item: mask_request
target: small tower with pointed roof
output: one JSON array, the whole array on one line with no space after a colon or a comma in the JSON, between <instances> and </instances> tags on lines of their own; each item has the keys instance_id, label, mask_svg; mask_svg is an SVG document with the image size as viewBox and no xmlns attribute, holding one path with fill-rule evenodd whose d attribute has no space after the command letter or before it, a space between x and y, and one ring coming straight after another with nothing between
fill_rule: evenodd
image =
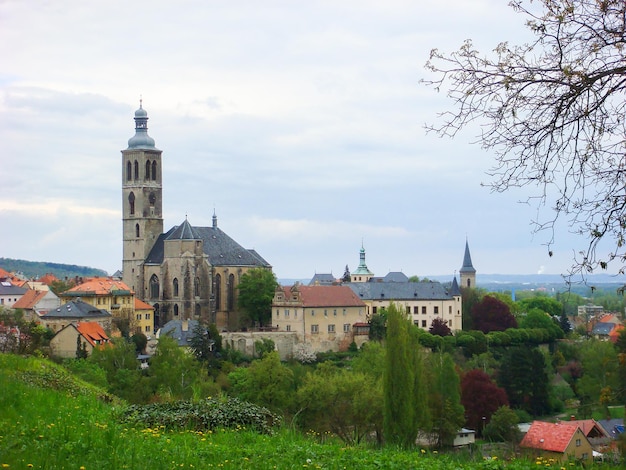
<instances>
[{"instance_id":1,"label":"small tower with pointed roof","mask_svg":"<svg viewBox=\"0 0 626 470\"><path fill-rule=\"evenodd\" d=\"M466 240L465 250L462 267L459 272L460 274L460 280L461 288L476 288L476 269L473 267L468 243L467 238Z\"/></svg>"},{"instance_id":2,"label":"small tower with pointed roof","mask_svg":"<svg viewBox=\"0 0 626 470\"><path fill-rule=\"evenodd\" d=\"M351 282L368 282L375 274L369 270L366 264L365 259L365 250L362 244L360 251L360 261L359 265L355 271L351 275Z\"/></svg>"},{"instance_id":3,"label":"small tower with pointed roof","mask_svg":"<svg viewBox=\"0 0 626 470\"><path fill-rule=\"evenodd\" d=\"M123 231L123 280L134 292L143 287L143 263L158 238L163 232L162 201L162 182L161 157L162 151L155 147L155 141L147 133L148 128L147 124L148 118L147 112L143 109L141 99L140 106L135 113L135 135L128 140L128 148L122 151L122 171L123 179L122 183ZM139 292L139 298L143 298L143 293Z\"/></svg>"}]
</instances>

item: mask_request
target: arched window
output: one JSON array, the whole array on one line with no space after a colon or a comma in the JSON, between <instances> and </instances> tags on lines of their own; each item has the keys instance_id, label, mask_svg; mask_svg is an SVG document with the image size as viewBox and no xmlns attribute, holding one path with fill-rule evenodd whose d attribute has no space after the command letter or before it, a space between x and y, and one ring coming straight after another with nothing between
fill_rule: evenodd
<instances>
[{"instance_id":1,"label":"arched window","mask_svg":"<svg viewBox=\"0 0 626 470\"><path fill-rule=\"evenodd\" d=\"M158 277L154 274L153 274L150 279L150 297L153 299L158 299L160 294L160 286Z\"/></svg>"},{"instance_id":2,"label":"arched window","mask_svg":"<svg viewBox=\"0 0 626 470\"><path fill-rule=\"evenodd\" d=\"M134 179L137 180L139 179L139 165L137 160L135 160L134 163Z\"/></svg>"},{"instance_id":3,"label":"arched window","mask_svg":"<svg viewBox=\"0 0 626 470\"><path fill-rule=\"evenodd\" d=\"M230 274L228 279L227 310L231 312L234 308L234 274Z\"/></svg>"},{"instance_id":4,"label":"arched window","mask_svg":"<svg viewBox=\"0 0 626 470\"><path fill-rule=\"evenodd\" d=\"M200 293L201 288L200 284L200 280L197 276L194 280L194 296L199 297L200 297L201 294Z\"/></svg>"},{"instance_id":5,"label":"arched window","mask_svg":"<svg viewBox=\"0 0 626 470\"><path fill-rule=\"evenodd\" d=\"M179 309L178 304L174 304L173 310L173 314L175 319L179 316Z\"/></svg>"},{"instance_id":6,"label":"arched window","mask_svg":"<svg viewBox=\"0 0 626 470\"><path fill-rule=\"evenodd\" d=\"M148 159L148 161L146 161L145 172L145 180L149 180L150 178L151 163Z\"/></svg>"},{"instance_id":7,"label":"arched window","mask_svg":"<svg viewBox=\"0 0 626 470\"><path fill-rule=\"evenodd\" d=\"M133 192L131 192L128 197L129 205L130 215L134 215L135 213L135 196Z\"/></svg>"},{"instance_id":8,"label":"arched window","mask_svg":"<svg viewBox=\"0 0 626 470\"><path fill-rule=\"evenodd\" d=\"M140 236L140 227L138 223L137 223L135 227L136 237L137 238L141 237Z\"/></svg>"},{"instance_id":9,"label":"arched window","mask_svg":"<svg viewBox=\"0 0 626 470\"><path fill-rule=\"evenodd\" d=\"M195 306L195 315L196 317L200 317L201 313L201 306L198 302Z\"/></svg>"},{"instance_id":10,"label":"arched window","mask_svg":"<svg viewBox=\"0 0 626 470\"><path fill-rule=\"evenodd\" d=\"M179 283L177 278L174 278L173 283L173 295L174 297L178 297L179 295Z\"/></svg>"},{"instance_id":11,"label":"arched window","mask_svg":"<svg viewBox=\"0 0 626 470\"><path fill-rule=\"evenodd\" d=\"M130 161L128 161L126 167L126 177L127 181L130 181L132 178L132 165Z\"/></svg>"},{"instance_id":12,"label":"arched window","mask_svg":"<svg viewBox=\"0 0 626 470\"><path fill-rule=\"evenodd\" d=\"M215 308L218 312L221 308L221 276L222 275L218 274L215 277Z\"/></svg>"},{"instance_id":13,"label":"arched window","mask_svg":"<svg viewBox=\"0 0 626 470\"><path fill-rule=\"evenodd\" d=\"M151 179L154 181L158 180L157 179L157 165L156 161L153 161L152 164L152 172Z\"/></svg>"}]
</instances>

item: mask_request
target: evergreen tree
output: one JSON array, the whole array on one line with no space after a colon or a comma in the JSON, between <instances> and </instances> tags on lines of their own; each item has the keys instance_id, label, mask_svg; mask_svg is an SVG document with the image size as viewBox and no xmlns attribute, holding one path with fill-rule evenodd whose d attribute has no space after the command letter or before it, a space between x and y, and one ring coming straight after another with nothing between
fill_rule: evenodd
<instances>
[{"instance_id":1,"label":"evergreen tree","mask_svg":"<svg viewBox=\"0 0 626 470\"><path fill-rule=\"evenodd\" d=\"M418 430L415 409L415 396L414 391L416 387L415 353L412 349L410 330L411 325L404 315L395 304L391 304L387 310L386 353L383 380L383 395L384 399L383 414L383 431L385 439L388 443L407 448L414 445Z\"/></svg>"},{"instance_id":2,"label":"evergreen tree","mask_svg":"<svg viewBox=\"0 0 626 470\"><path fill-rule=\"evenodd\" d=\"M430 370L433 376L430 385L429 402L437 448L451 446L458 431L465 422L464 409L461 403L460 381L455 369L454 363L450 355L446 353L439 352L430 356Z\"/></svg>"},{"instance_id":3,"label":"evergreen tree","mask_svg":"<svg viewBox=\"0 0 626 470\"><path fill-rule=\"evenodd\" d=\"M348 265L346 265L344 273L341 280L343 281L341 282L347 283L351 282L351 276Z\"/></svg>"}]
</instances>

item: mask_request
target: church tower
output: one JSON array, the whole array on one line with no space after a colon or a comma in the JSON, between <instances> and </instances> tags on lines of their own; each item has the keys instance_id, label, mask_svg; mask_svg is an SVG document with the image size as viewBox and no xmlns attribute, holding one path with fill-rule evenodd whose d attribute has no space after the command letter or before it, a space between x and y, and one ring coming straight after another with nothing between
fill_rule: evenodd
<instances>
[{"instance_id":1,"label":"church tower","mask_svg":"<svg viewBox=\"0 0 626 470\"><path fill-rule=\"evenodd\" d=\"M351 282L355 283L358 282L369 282L374 275L368 268L365 261L365 250L362 244L360 252L360 261L359 265L355 271L351 275Z\"/></svg>"},{"instance_id":2,"label":"church tower","mask_svg":"<svg viewBox=\"0 0 626 470\"><path fill-rule=\"evenodd\" d=\"M468 241L466 240L465 252L464 255L463 264L460 270L460 280L461 288L476 288L476 269L473 267L468 244Z\"/></svg>"},{"instance_id":3,"label":"church tower","mask_svg":"<svg viewBox=\"0 0 626 470\"><path fill-rule=\"evenodd\" d=\"M148 136L147 129L148 116L140 101L140 107L135 113L135 134L128 142L128 148L122 152L123 255L123 281L134 291L139 299L144 299L143 263L158 238L163 232L162 203L162 151L156 148L154 139Z\"/></svg>"}]
</instances>

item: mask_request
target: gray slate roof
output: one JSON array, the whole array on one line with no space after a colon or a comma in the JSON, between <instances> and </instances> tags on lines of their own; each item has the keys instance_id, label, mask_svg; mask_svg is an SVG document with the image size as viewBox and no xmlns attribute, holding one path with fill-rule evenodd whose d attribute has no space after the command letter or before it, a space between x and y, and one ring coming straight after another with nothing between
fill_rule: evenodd
<instances>
[{"instance_id":1,"label":"gray slate roof","mask_svg":"<svg viewBox=\"0 0 626 470\"><path fill-rule=\"evenodd\" d=\"M185 331L183 328L183 320L171 320L164 325L160 330L159 337L166 334L176 340L179 346L189 346L191 338L193 337L193 331L198 325L198 320L187 320L188 327Z\"/></svg>"},{"instance_id":2,"label":"gray slate roof","mask_svg":"<svg viewBox=\"0 0 626 470\"><path fill-rule=\"evenodd\" d=\"M624 420L620 418L615 419L605 420L599 420L598 423L606 432L612 439L618 439L620 435L624 432Z\"/></svg>"},{"instance_id":3,"label":"gray slate roof","mask_svg":"<svg viewBox=\"0 0 626 470\"><path fill-rule=\"evenodd\" d=\"M271 265L254 250L244 248L220 229L216 225L215 219L212 227L192 227L186 219L180 226L175 226L165 233L160 235L145 261L146 264L162 264L164 257L164 244L166 240L180 239L195 240L202 240L204 252L208 257L210 264L214 266L239 266L262 267L271 267Z\"/></svg>"},{"instance_id":4,"label":"gray slate roof","mask_svg":"<svg viewBox=\"0 0 626 470\"><path fill-rule=\"evenodd\" d=\"M379 300L383 299L392 300L452 300L453 294L440 283L435 281L429 281L427 282L407 282L403 283L395 282L376 282L350 283L344 284L351 288L362 300Z\"/></svg>"},{"instance_id":5,"label":"gray slate roof","mask_svg":"<svg viewBox=\"0 0 626 470\"><path fill-rule=\"evenodd\" d=\"M84 319L88 320L91 318L112 317L111 313L103 309L99 309L81 300L77 299L60 306L56 309L51 310L41 318L56 318L79 319Z\"/></svg>"},{"instance_id":6,"label":"gray slate roof","mask_svg":"<svg viewBox=\"0 0 626 470\"><path fill-rule=\"evenodd\" d=\"M603 335L608 336L611 332L615 326L615 324L606 322L599 322L594 325L592 332L593 335Z\"/></svg>"},{"instance_id":7,"label":"gray slate roof","mask_svg":"<svg viewBox=\"0 0 626 470\"><path fill-rule=\"evenodd\" d=\"M7 296L5 295L18 296L23 296L27 289L12 285L8 282L0 282L0 295Z\"/></svg>"},{"instance_id":8,"label":"gray slate roof","mask_svg":"<svg viewBox=\"0 0 626 470\"><path fill-rule=\"evenodd\" d=\"M466 243L464 255L463 264L460 270L460 273L476 273L476 269L473 266L469 249L469 245L466 239Z\"/></svg>"},{"instance_id":9,"label":"gray slate roof","mask_svg":"<svg viewBox=\"0 0 626 470\"><path fill-rule=\"evenodd\" d=\"M308 285L310 286L319 285L332 285L337 281L335 277L331 274L318 274L316 273L309 283Z\"/></svg>"}]
</instances>

